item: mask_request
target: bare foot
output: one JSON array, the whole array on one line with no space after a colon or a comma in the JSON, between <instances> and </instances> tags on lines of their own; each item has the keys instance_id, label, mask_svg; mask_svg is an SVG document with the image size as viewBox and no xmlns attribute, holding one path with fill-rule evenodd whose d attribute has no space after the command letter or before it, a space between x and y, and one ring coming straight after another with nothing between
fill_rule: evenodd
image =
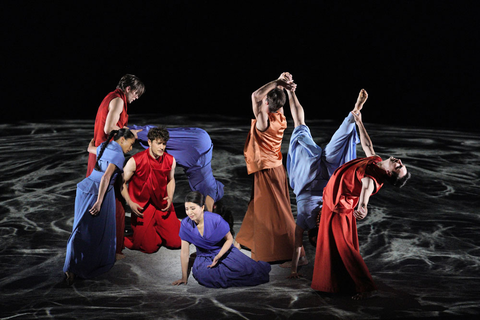
<instances>
[{"instance_id":1,"label":"bare foot","mask_svg":"<svg viewBox=\"0 0 480 320\"><path fill-rule=\"evenodd\" d=\"M362 300L367 299L372 297L374 293L374 291L367 291L369 292L364 292L358 293L351 298L354 300Z\"/></svg>"},{"instance_id":2,"label":"bare foot","mask_svg":"<svg viewBox=\"0 0 480 320\"><path fill-rule=\"evenodd\" d=\"M355 106L353 110L357 115L359 113L363 107L364 104L368 98L368 94L365 89L361 89L358 96Z\"/></svg>"},{"instance_id":3,"label":"bare foot","mask_svg":"<svg viewBox=\"0 0 480 320\"><path fill-rule=\"evenodd\" d=\"M302 258L301 256L298 262L297 266L303 266L308 264L308 261L306 257L304 255ZM285 268L291 268L292 264L292 261L286 261L280 265L280 267Z\"/></svg>"},{"instance_id":4,"label":"bare foot","mask_svg":"<svg viewBox=\"0 0 480 320\"><path fill-rule=\"evenodd\" d=\"M121 260L125 258L125 255L122 253L116 253L116 261L117 261Z\"/></svg>"},{"instance_id":5,"label":"bare foot","mask_svg":"<svg viewBox=\"0 0 480 320\"><path fill-rule=\"evenodd\" d=\"M65 279L68 286L71 286L74 282L75 278L75 274L71 272L67 271L66 273L65 271L66 278L67 279Z\"/></svg>"},{"instance_id":6,"label":"bare foot","mask_svg":"<svg viewBox=\"0 0 480 320\"><path fill-rule=\"evenodd\" d=\"M303 277L303 275L297 272L292 272L288 277L287 275L287 279L298 279L302 277Z\"/></svg>"}]
</instances>

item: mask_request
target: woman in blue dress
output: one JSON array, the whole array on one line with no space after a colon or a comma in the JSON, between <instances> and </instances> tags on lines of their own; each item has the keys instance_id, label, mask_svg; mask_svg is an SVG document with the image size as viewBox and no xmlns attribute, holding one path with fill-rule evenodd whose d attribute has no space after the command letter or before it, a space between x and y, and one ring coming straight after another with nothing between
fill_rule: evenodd
<instances>
[{"instance_id":1,"label":"woman in blue dress","mask_svg":"<svg viewBox=\"0 0 480 320\"><path fill-rule=\"evenodd\" d=\"M95 168L91 174L77 185L77 190L75 202L75 213L72 233L68 241L65 262L63 269L66 275L67 284L72 284L75 277L87 279L97 276L111 269L115 261L116 238L115 215L115 197L113 185L117 175L122 173L124 164L124 155L130 151L135 140L134 134L129 129L111 130L108 139L97 148L90 142L89 149L90 153L96 148L97 160ZM110 142L111 138L115 141Z\"/></svg>"},{"instance_id":2,"label":"woman in blue dress","mask_svg":"<svg viewBox=\"0 0 480 320\"><path fill-rule=\"evenodd\" d=\"M187 194L185 198L185 207L188 217L182 220L179 236L182 240L181 249L181 260L182 278L172 283L174 285L187 284L188 280L189 254L189 246L193 243L196 247L196 257L192 267L192 272L195 279L202 285L213 288L222 288L238 286L253 286L269 282L269 274L271 267L267 262L254 260L244 254L233 245L233 237L231 233L229 224L219 215L215 213L204 211L204 197L200 192L194 191Z\"/></svg>"}]
</instances>

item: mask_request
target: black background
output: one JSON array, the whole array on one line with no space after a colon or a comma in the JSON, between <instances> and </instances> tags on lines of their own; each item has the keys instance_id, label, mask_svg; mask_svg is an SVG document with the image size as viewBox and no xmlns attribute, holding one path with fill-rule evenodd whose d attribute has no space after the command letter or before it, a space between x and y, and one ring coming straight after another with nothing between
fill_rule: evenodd
<instances>
[{"instance_id":1,"label":"black background","mask_svg":"<svg viewBox=\"0 0 480 320\"><path fill-rule=\"evenodd\" d=\"M141 1L123 2L11 1L3 2L0 15L2 27L2 98L3 122L77 118L94 120L97 108L105 95L114 89L121 76L128 73L136 74L146 84L146 94L129 106L129 114L149 114L164 115L184 113L221 114L252 118L250 94L263 84L277 77L284 71L290 71L298 85L297 93L309 119L341 119L352 108L360 89L365 88L370 95L364 113L364 122L405 126L419 126L477 131L478 100L478 6L475 1L414 1Z\"/></svg>"}]
</instances>

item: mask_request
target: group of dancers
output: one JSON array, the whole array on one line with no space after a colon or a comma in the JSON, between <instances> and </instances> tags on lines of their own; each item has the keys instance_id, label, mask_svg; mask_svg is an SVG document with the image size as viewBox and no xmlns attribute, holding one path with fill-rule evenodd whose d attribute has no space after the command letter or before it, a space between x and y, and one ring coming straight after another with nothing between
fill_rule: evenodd
<instances>
[{"instance_id":1,"label":"group of dancers","mask_svg":"<svg viewBox=\"0 0 480 320\"><path fill-rule=\"evenodd\" d=\"M305 121L305 114L296 94L297 85L290 73L284 72L276 79L262 86L251 95L254 116L244 149L247 172L253 175L252 195L239 232L234 239L232 222L217 214L224 191L224 185L213 177L211 165L213 145L207 132L199 128L168 128L128 125L127 105L145 93L145 86L136 76L128 74L121 78L116 90L107 95L99 107L95 122L94 137L87 148L90 153L87 176L77 187L73 230L68 242L64 270L69 285L78 277L88 279L108 271L117 260L124 258L123 247L153 254L162 246L173 249L181 248L180 257L182 277L172 285L187 284L190 271L200 284L209 287L251 286L268 282L272 263L283 262L280 266L292 269L289 278L299 278L298 267L308 263L303 246L303 233L307 231L317 247L311 288L326 292L354 292L354 300L368 297L377 289L359 251L356 220L366 218L369 197L378 192L385 180L401 188L410 176L402 161L393 157L383 160L375 154L372 143L362 122L361 111L369 95L362 89L353 108L324 149L316 144ZM185 197L186 218L179 222L172 202L175 189L175 168L177 164L185 170L191 190ZM283 108L287 97L295 127L291 137L285 169L282 163L281 146L287 123ZM124 237L126 204L130 207L133 235ZM125 164L125 154L129 152L136 138L146 150L133 155ZM293 216L290 205L289 184L295 194L297 205L297 221ZM366 158L356 158L356 145L360 142ZM251 258L239 251L243 247L250 250ZM192 243L196 246L196 254L190 255L189 248Z\"/></svg>"}]
</instances>

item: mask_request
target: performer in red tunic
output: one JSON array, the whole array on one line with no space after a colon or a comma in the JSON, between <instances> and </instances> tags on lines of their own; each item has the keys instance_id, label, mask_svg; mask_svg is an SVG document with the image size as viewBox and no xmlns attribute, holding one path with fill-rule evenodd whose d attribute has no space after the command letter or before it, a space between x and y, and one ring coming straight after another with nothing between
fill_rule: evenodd
<instances>
[{"instance_id":1,"label":"performer in red tunic","mask_svg":"<svg viewBox=\"0 0 480 320\"><path fill-rule=\"evenodd\" d=\"M367 157L355 159L344 164L335 171L323 191L323 201L317 243L313 278L311 287L316 290L327 292L358 292L352 298L356 300L369 297L376 288L366 265L360 254L356 224L356 219L364 219L368 213L367 206L370 196L378 192L385 180L401 188L406 182L410 176L401 160L391 157L384 161L375 154L371 141L361 121L361 115L352 112L358 125L362 147Z\"/></svg>"},{"instance_id":2,"label":"performer in red tunic","mask_svg":"<svg viewBox=\"0 0 480 320\"><path fill-rule=\"evenodd\" d=\"M165 152L166 144L169 138L168 130L161 128L151 128L148 134L148 140L149 148L132 156L127 163L124 169L124 184L122 188L122 194L133 213L131 220L133 235L125 238L125 246L130 249L137 250L147 253L154 253L163 245L172 249L180 248L181 240L179 236L180 222L177 217L172 202L175 189L175 182L174 175L176 164L175 157Z\"/></svg>"},{"instance_id":3,"label":"performer in red tunic","mask_svg":"<svg viewBox=\"0 0 480 320\"><path fill-rule=\"evenodd\" d=\"M107 139L107 137L112 130L118 130L127 126L128 122L127 103L131 103L142 95L145 91L145 87L138 77L130 74L125 74L120 80L115 90L107 95L99 106L95 120L94 135L94 146L97 147ZM116 204L116 231L117 235L116 244L116 260L124 258L122 251L124 246L125 214L124 208L118 187L121 179L118 179L115 186ZM87 172L87 177L92 173L96 163L96 154L89 153ZM138 130L131 130L136 138Z\"/></svg>"}]
</instances>

